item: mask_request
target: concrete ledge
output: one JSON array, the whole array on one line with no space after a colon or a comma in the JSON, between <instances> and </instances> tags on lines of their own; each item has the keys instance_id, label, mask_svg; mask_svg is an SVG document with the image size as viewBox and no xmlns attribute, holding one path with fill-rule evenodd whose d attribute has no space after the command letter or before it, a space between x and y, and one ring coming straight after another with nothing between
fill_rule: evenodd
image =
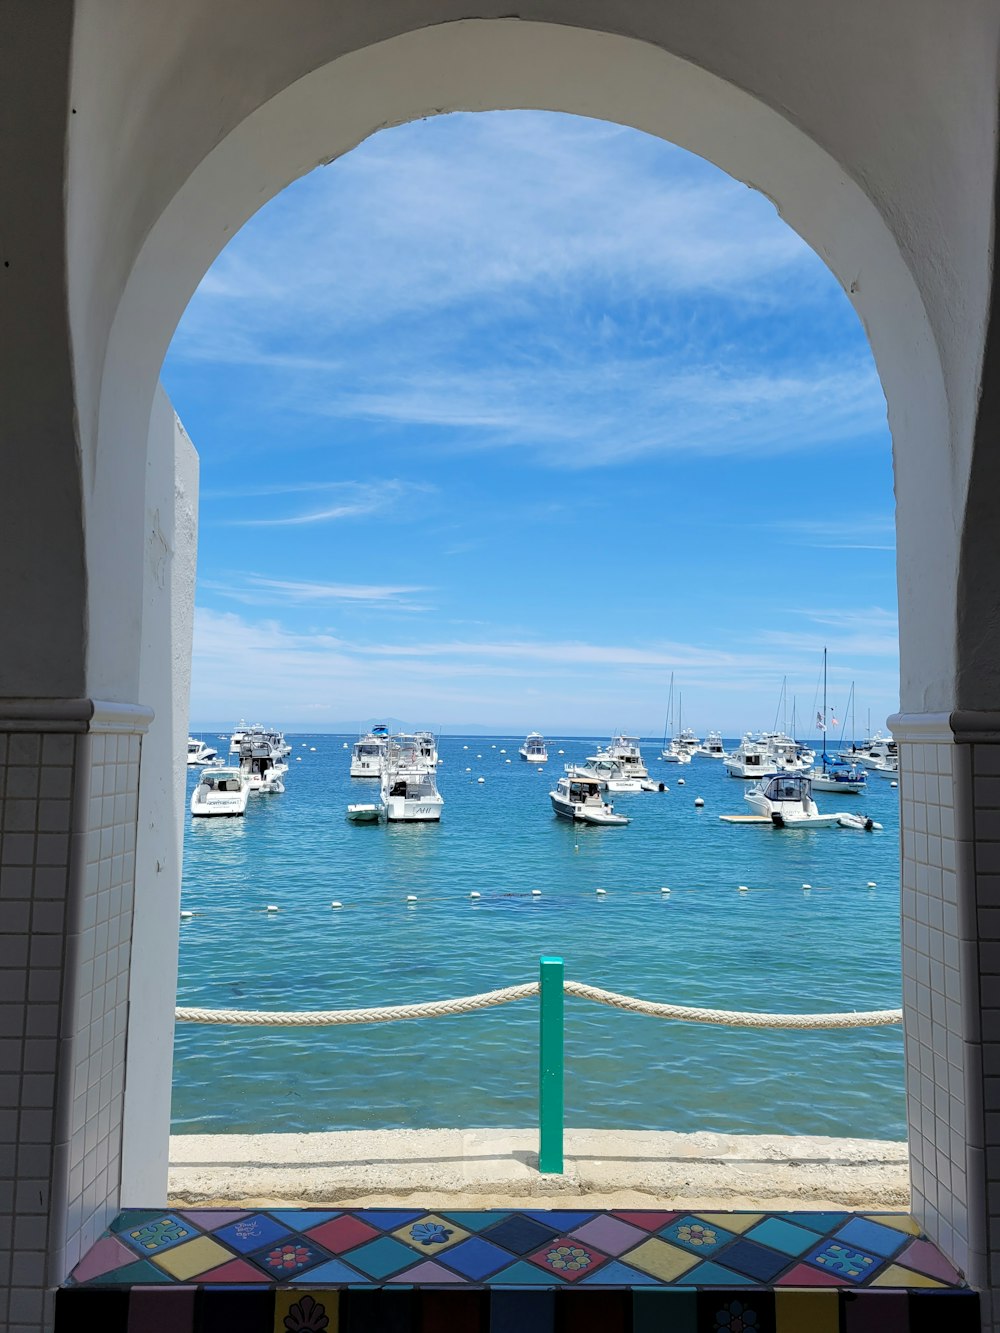
<instances>
[{"instance_id":1,"label":"concrete ledge","mask_svg":"<svg viewBox=\"0 0 1000 1333\"><path fill-rule=\"evenodd\" d=\"M814 1136L687 1134L658 1131L566 1130L565 1175L544 1177L537 1173L537 1130L453 1130L390 1130L295 1134L172 1136L170 1143L169 1199L173 1205L219 1203L263 1206L325 1203L387 1205L404 1201L422 1206L481 1207L554 1206L584 1195L593 1207L659 1207L665 1202L699 1208L812 1208L907 1209L910 1200L907 1144L898 1142Z\"/></svg>"}]
</instances>

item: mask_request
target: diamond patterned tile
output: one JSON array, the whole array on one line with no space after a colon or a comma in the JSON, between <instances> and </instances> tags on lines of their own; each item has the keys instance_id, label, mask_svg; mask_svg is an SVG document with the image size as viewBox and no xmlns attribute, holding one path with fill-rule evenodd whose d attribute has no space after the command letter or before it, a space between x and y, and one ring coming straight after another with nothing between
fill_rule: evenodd
<instances>
[{"instance_id":1,"label":"diamond patterned tile","mask_svg":"<svg viewBox=\"0 0 1000 1333\"><path fill-rule=\"evenodd\" d=\"M313 1268L330 1259L330 1254L314 1241L307 1237L293 1234L287 1234L247 1256L249 1260L271 1276L274 1281L282 1282L297 1274Z\"/></svg>"},{"instance_id":2,"label":"diamond patterned tile","mask_svg":"<svg viewBox=\"0 0 1000 1333\"><path fill-rule=\"evenodd\" d=\"M546 1287L565 1286L564 1280L551 1271L544 1271L531 1263L521 1260L502 1270L490 1279L490 1287L511 1285L519 1287L542 1286Z\"/></svg>"},{"instance_id":3,"label":"diamond patterned tile","mask_svg":"<svg viewBox=\"0 0 1000 1333\"><path fill-rule=\"evenodd\" d=\"M415 1263L413 1249L392 1237L381 1236L350 1252L349 1261L351 1265L370 1277L381 1280Z\"/></svg>"},{"instance_id":4,"label":"diamond patterned tile","mask_svg":"<svg viewBox=\"0 0 1000 1333\"><path fill-rule=\"evenodd\" d=\"M734 1239L735 1233L688 1213L660 1230L659 1234L662 1239L679 1246L699 1256L715 1255L725 1244Z\"/></svg>"},{"instance_id":5,"label":"diamond patterned tile","mask_svg":"<svg viewBox=\"0 0 1000 1333\"><path fill-rule=\"evenodd\" d=\"M121 1268L100 1274L89 1281L87 1286L120 1286L169 1284L174 1280L150 1261L145 1259L136 1259L134 1262Z\"/></svg>"},{"instance_id":6,"label":"diamond patterned tile","mask_svg":"<svg viewBox=\"0 0 1000 1333\"><path fill-rule=\"evenodd\" d=\"M769 1217L745 1233L746 1237L792 1257L797 1257L815 1245L816 1241L815 1233L776 1217Z\"/></svg>"},{"instance_id":7,"label":"diamond patterned tile","mask_svg":"<svg viewBox=\"0 0 1000 1333\"><path fill-rule=\"evenodd\" d=\"M268 1284L273 1280L270 1276L244 1259L234 1257L230 1261L199 1275L197 1279L199 1285L218 1284L227 1285Z\"/></svg>"},{"instance_id":8,"label":"diamond patterned tile","mask_svg":"<svg viewBox=\"0 0 1000 1333\"><path fill-rule=\"evenodd\" d=\"M855 1217L837 1229L835 1236L838 1241L849 1245L856 1246L868 1253L886 1258L896 1253L905 1244L907 1236L899 1231L861 1217Z\"/></svg>"},{"instance_id":9,"label":"diamond patterned tile","mask_svg":"<svg viewBox=\"0 0 1000 1333\"><path fill-rule=\"evenodd\" d=\"M914 1218L906 1214L866 1214L867 1220L905 1232L913 1236L920 1236L922 1232L921 1228Z\"/></svg>"},{"instance_id":10,"label":"diamond patterned tile","mask_svg":"<svg viewBox=\"0 0 1000 1333\"><path fill-rule=\"evenodd\" d=\"M510 1263L511 1254L479 1236L471 1236L447 1251L446 1263L471 1280L479 1281Z\"/></svg>"},{"instance_id":11,"label":"diamond patterned tile","mask_svg":"<svg viewBox=\"0 0 1000 1333\"><path fill-rule=\"evenodd\" d=\"M569 1282L573 1282L597 1269L608 1257L594 1247L580 1242L570 1237L556 1237L529 1257L529 1261Z\"/></svg>"},{"instance_id":12,"label":"diamond patterned tile","mask_svg":"<svg viewBox=\"0 0 1000 1333\"><path fill-rule=\"evenodd\" d=\"M388 1282L395 1283L434 1285L466 1285L467 1279L436 1262L428 1259L389 1278Z\"/></svg>"},{"instance_id":13,"label":"diamond patterned tile","mask_svg":"<svg viewBox=\"0 0 1000 1333\"><path fill-rule=\"evenodd\" d=\"M636 1211L620 1210L613 1210L612 1215L640 1228L648 1232L655 1232L682 1215L676 1211L669 1212L640 1210Z\"/></svg>"},{"instance_id":14,"label":"diamond patterned tile","mask_svg":"<svg viewBox=\"0 0 1000 1333\"><path fill-rule=\"evenodd\" d=\"M785 1220L813 1231L820 1235L825 1235L832 1231L838 1226L849 1220L854 1214L843 1212L813 1212L806 1211L800 1212L777 1214Z\"/></svg>"},{"instance_id":15,"label":"diamond patterned tile","mask_svg":"<svg viewBox=\"0 0 1000 1333\"><path fill-rule=\"evenodd\" d=\"M871 1287L916 1288L941 1288L946 1284L927 1275L892 1262L871 1281Z\"/></svg>"},{"instance_id":16,"label":"diamond patterned tile","mask_svg":"<svg viewBox=\"0 0 1000 1333\"><path fill-rule=\"evenodd\" d=\"M327 1221L334 1219L342 1213L340 1209L310 1210L299 1209L277 1210L271 1209L269 1215L286 1228L288 1232L300 1234Z\"/></svg>"},{"instance_id":17,"label":"diamond patterned tile","mask_svg":"<svg viewBox=\"0 0 1000 1333\"><path fill-rule=\"evenodd\" d=\"M607 1255L618 1255L647 1238L647 1233L621 1219L604 1215L600 1215L583 1225L572 1230L570 1234L573 1238L595 1245Z\"/></svg>"},{"instance_id":18,"label":"diamond patterned tile","mask_svg":"<svg viewBox=\"0 0 1000 1333\"><path fill-rule=\"evenodd\" d=\"M342 1285L365 1283L369 1279L340 1259L329 1259L324 1263L299 1273L288 1280L294 1284L307 1284L311 1286Z\"/></svg>"},{"instance_id":19,"label":"diamond patterned tile","mask_svg":"<svg viewBox=\"0 0 1000 1333\"><path fill-rule=\"evenodd\" d=\"M853 1284L847 1279L838 1276L834 1273L825 1271L820 1268L816 1268L804 1263L800 1263L775 1280L775 1287L817 1287L848 1286Z\"/></svg>"},{"instance_id":20,"label":"diamond patterned tile","mask_svg":"<svg viewBox=\"0 0 1000 1333\"><path fill-rule=\"evenodd\" d=\"M519 1255L523 1255L543 1244L559 1234L555 1228L517 1214L510 1214L506 1218L480 1233L486 1238Z\"/></svg>"},{"instance_id":21,"label":"diamond patterned tile","mask_svg":"<svg viewBox=\"0 0 1000 1333\"><path fill-rule=\"evenodd\" d=\"M313 1228L306 1228L304 1234L315 1241L333 1254L343 1253L379 1235L378 1230L348 1213L329 1222Z\"/></svg>"},{"instance_id":22,"label":"diamond patterned tile","mask_svg":"<svg viewBox=\"0 0 1000 1333\"><path fill-rule=\"evenodd\" d=\"M815 1248L812 1252L805 1255L805 1262L844 1278L853 1283L863 1282L885 1262L878 1257L832 1239L828 1239Z\"/></svg>"},{"instance_id":23,"label":"diamond patterned tile","mask_svg":"<svg viewBox=\"0 0 1000 1333\"><path fill-rule=\"evenodd\" d=\"M726 1288L734 1286L756 1285L756 1278L731 1270L719 1263L709 1261L700 1263L686 1275L686 1280L693 1285Z\"/></svg>"},{"instance_id":24,"label":"diamond patterned tile","mask_svg":"<svg viewBox=\"0 0 1000 1333\"><path fill-rule=\"evenodd\" d=\"M249 1216L248 1210L182 1210L176 1214L192 1223L204 1232L212 1232L223 1226Z\"/></svg>"},{"instance_id":25,"label":"diamond patterned tile","mask_svg":"<svg viewBox=\"0 0 1000 1333\"><path fill-rule=\"evenodd\" d=\"M114 1236L108 1235L101 1238L83 1257L71 1274L73 1281L82 1283L90 1281L104 1273L126 1266L135 1260L135 1253Z\"/></svg>"},{"instance_id":26,"label":"diamond patterned tile","mask_svg":"<svg viewBox=\"0 0 1000 1333\"><path fill-rule=\"evenodd\" d=\"M231 1260L232 1252L208 1236L202 1236L152 1256L152 1261L172 1277L180 1281L185 1281Z\"/></svg>"},{"instance_id":27,"label":"diamond patterned tile","mask_svg":"<svg viewBox=\"0 0 1000 1333\"><path fill-rule=\"evenodd\" d=\"M913 1240L895 1258L896 1263L938 1279L947 1284L960 1285L961 1279L957 1271L928 1240Z\"/></svg>"},{"instance_id":28,"label":"diamond patterned tile","mask_svg":"<svg viewBox=\"0 0 1000 1333\"><path fill-rule=\"evenodd\" d=\"M119 1232L120 1238L135 1251L143 1255L152 1255L192 1240L200 1234L194 1225L172 1213L163 1213L158 1216L128 1226Z\"/></svg>"},{"instance_id":29,"label":"diamond patterned tile","mask_svg":"<svg viewBox=\"0 0 1000 1333\"><path fill-rule=\"evenodd\" d=\"M615 1259L612 1259L594 1272L586 1275L580 1279L580 1286L628 1286L659 1285L659 1280L655 1277Z\"/></svg>"},{"instance_id":30,"label":"diamond patterned tile","mask_svg":"<svg viewBox=\"0 0 1000 1333\"><path fill-rule=\"evenodd\" d=\"M595 1217L595 1210L579 1211L556 1209L549 1210L525 1210L523 1215L540 1222L544 1225L550 1225L559 1229L557 1234L567 1234L591 1219Z\"/></svg>"},{"instance_id":31,"label":"diamond patterned tile","mask_svg":"<svg viewBox=\"0 0 1000 1333\"><path fill-rule=\"evenodd\" d=\"M289 1228L265 1214L252 1214L229 1225L221 1227L213 1233L215 1238L239 1253L245 1254L289 1236Z\"/></svg>"},{"instance_id":32,"label":"diamond patterned tile","mask_svg":"<svg viewBox=\"0 0 1000 1333\"><path fill-rule=\"evenodd\" d=\"M424 1210L419 1209L401 1210L372 1208L374 1209L351 1210L353 1216L359 1218L364 1222L384 1232L392 1232L406 1223L418 1219L424 1215ZM304 1225L299 1230L307 1230Z\"/></svg>"},{"instance_id":33,"label":"diamond patterned tile","mask_svg":"<svg viewBox=\"0 0 1000 1333\"><path fill-rule=\"evenodd\" d=\"M663 1282L670 1283L696 1265L698 1261L697 1257L658 1238L651 1238L626 1254L628 1264L650 1274Z\"/></svg>"},{"instance_id":34,"label":"diamond patterned tile","mask_svg":"<svg viewBox=\"0 0 1000 1333\"><path fill-rule=\"evenodd\" d=\"M455 1245L468 1237L469 1231L435 1214L421 1215L419 1220L409 1222L392 1232L397 1239L423 1253L436 1253Z\"/></svg>"},{"instance_id":35,"label":"diamond patterned tile","mask_svg":"<svg viewBox=\"0 0 1000 1333\"><path fill-rule=\"evenodd\" d=\"M471 1233L483 1230L493 1225L508 1215L506 1211L502 1210L470 1211L466 1210L442 1210L441 1215L447 1219L466 1229Z\"/></svg>"},{"instance_id":36,"label":"diamond patterned tile","mask_svg":"<svg viewBox=\"0 0 1000 1333\"><path fill-rule=\"evenodd\" d=\"M738 1212L730 1213L704 1212L700 1210L694 1215L698 1221L707 1222L710 1227L725 1229L731 1233L742 1234L762 1220L766 1214L755 1212Z\"/></svg>"},{"instance_id":37,"label":"diamond patterned tile","mask_svg":"<svg viewBox=\"0 0 1000 1333\"><path fill-rule=\"evenodd\" d=\"M722 1258L726 1267L751 1277L760 1283L770 1283L789 1265L788 1256L743 1237L727 1247Z\"/></svg>"}]
</instances>

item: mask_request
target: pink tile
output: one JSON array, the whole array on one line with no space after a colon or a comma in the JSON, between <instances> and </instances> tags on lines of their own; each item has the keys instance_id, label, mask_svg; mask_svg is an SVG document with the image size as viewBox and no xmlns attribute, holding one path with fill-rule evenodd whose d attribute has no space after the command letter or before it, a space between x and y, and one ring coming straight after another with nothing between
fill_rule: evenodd
<instances>
[{"instance_id":1,"label":"pink tile","mask_svg":"<svg viewBox=\"0 0 1000 1333\"><path fill-rule=\"evenodd\" d=\"M199 1285L210 1284L241 1284L253 1282L266 1284L274 1280L249 1263L241 1259L235 1259L198 1276L197 1281Z\"/></svg>"},{"instance_id":2,"label":"pink tile","mask_svg":"<svg viewBox=\"0 0 1000 1333\"><path fill-rule=\"evenodd\" d=\"M196 1287L148 1287L136 1286L131 1289L128 1302L128 1333L193 1333Z\"/></svg>"},{"instance_id":3,"label":"pink tile","mask_svg":"<svg viewBox=\"0 0 1000 1333\"><path fill-rule=\"evenodd\" d=\"M829 1272L818 1269L806 1264L799 1264L776 1281L774 1285L779 1286L806 1287L841 1286L847 1286L851 1284Z\"/></svg>"},{"instance_id":4,"label":"pink tile","mask_svg":"<svg viewBox=\"0 0 1000 1333\"><path fill-rule=\"evenodd\" d=\"M135 1261L138 1256L115 1237L105 1235L90 1248L73 1271L71 1277L78 1282L85 1282Z\"/></svg>"},{"instance_id":5,"label":"pink tile","mask_svg":"<svg viewBox=\"0 0 1000 1333\"><path fill-rule=\"evenodd\" d=\"M248 1211L222 1211L200 1210L195 1209L181 1212L178 1215L190 1221L206 1231L212 1231L249 1215Z\"/></svg>"},{"instance_id":6,"label":"pink tile","mask_svg":"<svg viewBox=\"0 0 1000 1333\"><path fill-rule=\"evenodd\" d=\"M626 1222L619 1218L601 1215L569 1233L575 1238L597 1247L608 1255L617 1256L627 1249L640 1243L648 1238L648 1232Z\"/></svg>"},{"instance_id":7,"label":"pink tile","mask_svg":"<svg viewBox=\"0 0 1000 1333\"><path fill-rule=\"evenodd\" d=\"M376 1229L349 1215L344 1214L330 1221L306 1230L304 1234L317 1242L333 1254L340 1254L380 1234Z\"/></svg>"},{"instance_id":8,"label":"pink tile","mask_svg":"<svg viewBox=\"0 0 1000 1333\"><path fill-rule=\"evenodd\" d=\"M446 1269L434 1261L426 1261L388 1279L388 1283L459 1284L464 1284L466 1280Z\"/></svg>"},{"instance_id":9,"label":"pink tile","mask_svg":"<svg viewBox=\"0 0 1000 1333\"><path fill-rule=\"evenodd\" d=\"M614 1216L643 1229L648 1232L657 1231L683 1214L675 1211L632 1211L614 1210Z\"/></svg>"},{"instance_id":10,"label":"pink tile","mask_svg":"<svg viewBox=\"0 0 1000 1333\"><path fill-rule=\"evenodd\" d=\"M924 1240L916 1239L893 1259L894 1263L913 1269L950 1284L959 1284L961 1279L958 1273L933 1244Z\"/></svg>"}]
</instances>

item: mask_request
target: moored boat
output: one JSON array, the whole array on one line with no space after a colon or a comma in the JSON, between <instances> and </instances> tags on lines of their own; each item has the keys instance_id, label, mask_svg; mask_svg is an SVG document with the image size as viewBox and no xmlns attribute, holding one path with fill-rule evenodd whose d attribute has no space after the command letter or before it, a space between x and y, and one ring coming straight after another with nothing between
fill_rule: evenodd
<instances>
[{"instance_id":1,"label":"moored boat","mask_svg":"<svg viewBox=\"0 0 1000 1333\"><path fill-rule=\"evenodd\" d=\"M616 826L627 825L630 821L628 817L614 812L613 805L603 801L600 786L596 779L567 776L558 780L556 788L549 793L551 803L556 815L574 821L597 825Z\"/></svg>"},{"instance_id":2,"label":"moored boat","mask_svg":"<svg viewBox=\"0 0 1000 1333\"><path fill-rule=\"evenodd\" d=\"M840 813L821 814L812 798L810 779L800 774L777 774L745 791L744 798L755 815L769 817L776 827L824 827L835 826L842 817Z\"/></svg>"},{"instance_id":3,"label":"moored boat","mask_svg":"<svg viewBox=\"0 0 1000 1333\"><path fill-rule=\"evenodd\" d=\"M519 755L525 761L536 764L546 763L549 759L546 743L542 735L537 732L530 732L519 749Z\"/></svg>"},{"instance_id":4,"label":"moored boat","mask_svg":"<svg viewBox=\"0 0 1000 1333\"><path fill-rule=\"evenodd\" d=\"M186 762L188 766L203 766L213 763L217 757L217 750L207 745L203 740L193 738L189 736L187 742L187 753Z\"/></svg>"},{"instance_id":5,"label":"moored boat","mask_svg":"<svg viewBox=\"0 0 1000 1333\"><path fill-rule=\"evenodd\" d=\"M386 749L389 733L388 725L375 723L368 732L354 743L350 761L350 778L368 778L377 779L380 775L382 759Z\"/></svg>"},{"instance_id":6,"label":"moored boat","mask_svg":"<svg viewBox=\"0 0 1000 1333\"><path fill-rule=\"evenodd\" d=\"M192 793L190 811L193 816L241 816L245 814L249 792L249 784L241 768L206 768L200 775L199 780Z\"/></svg>"}]
</instances>

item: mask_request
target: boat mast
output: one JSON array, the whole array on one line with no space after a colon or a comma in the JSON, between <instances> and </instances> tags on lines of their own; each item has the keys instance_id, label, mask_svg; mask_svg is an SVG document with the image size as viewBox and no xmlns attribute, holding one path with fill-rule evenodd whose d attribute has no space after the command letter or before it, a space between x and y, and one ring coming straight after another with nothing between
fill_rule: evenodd
<instances>
[{"instance_id":1,"label":"boat mast","mask_svg":"<svg viewBox=\"0 0 1000 1333\"><path fill-rule=\"evenodd\" d=\"M666 750L667 746L667 737L671 725L673 692L673 688L674 672L671 673L666 716L665 721L663 744L663 749Z\"/></svg>"},{"instance_id":2,"label":"boat mast","mask_svg":"<svg viewBox=\"0 0 1000 1333\"><path fill-rule=\"evenodd\" d=\"M827 708L827 647L824 645L823 656L823 745L822 762L824 775L826 771L828 757L826 751L826 741L827 737L826 730Z\"/></svg>"}]
</instances>

